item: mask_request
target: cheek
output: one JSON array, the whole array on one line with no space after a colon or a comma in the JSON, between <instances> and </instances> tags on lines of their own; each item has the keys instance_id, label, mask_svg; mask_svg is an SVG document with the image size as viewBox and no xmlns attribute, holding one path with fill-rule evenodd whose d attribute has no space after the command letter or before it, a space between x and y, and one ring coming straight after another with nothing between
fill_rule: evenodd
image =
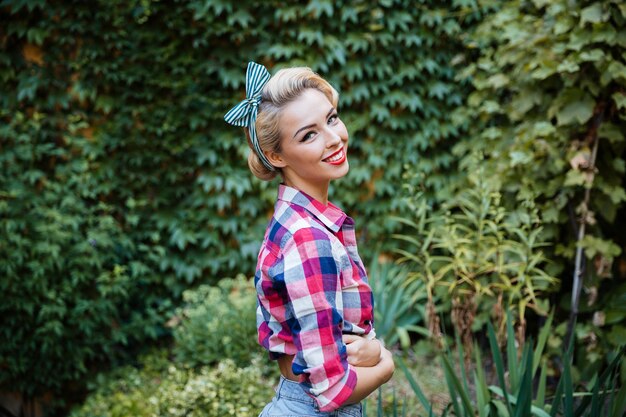
<instances>
[{"instance_id":1,"label":"cheek","mask_svg":"<svg viewBox=\"0 0 626 417\"><path fill-rule=\"evenodd\" d=\"M321 140L317 140L305 147L300 149L296 154L296 158L304 162L315 161L319 160L324 153L326 153L326 149L324 141Z\"/></svg>"},{"instance_id":2,"label":"cheek","mask_svg":"<svg viewBox=\"0 0 626 417\"><path fill-rule=\"evenodd\" d=\"M336 131L337 133L342 139L347 140L349 136L348 133L347 129L344 123L342 122L341 122L337 125L337 129Z\"/></svg>"}]
</instances>

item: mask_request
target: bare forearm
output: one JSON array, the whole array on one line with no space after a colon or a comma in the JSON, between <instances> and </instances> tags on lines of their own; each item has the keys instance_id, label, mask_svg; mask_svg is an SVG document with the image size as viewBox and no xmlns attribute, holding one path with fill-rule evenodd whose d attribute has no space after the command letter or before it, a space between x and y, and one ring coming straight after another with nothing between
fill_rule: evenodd
<instances>
[{"instance_id":1,"label":"bare forearm","mask_svg":"<svg viewBox=\"0 0 626 417\"><path fill-rule=\"evenodd\" d=\"M362 400L368 396L380 386L387 382L393 374L395 367L391 354L387 351L386 353L377 365L369 367L361 367L355 366L352 368L356 371L357 377L357 383L351 395L346 402L346 404L356 403Z\"/></svg>"}]
</instances>

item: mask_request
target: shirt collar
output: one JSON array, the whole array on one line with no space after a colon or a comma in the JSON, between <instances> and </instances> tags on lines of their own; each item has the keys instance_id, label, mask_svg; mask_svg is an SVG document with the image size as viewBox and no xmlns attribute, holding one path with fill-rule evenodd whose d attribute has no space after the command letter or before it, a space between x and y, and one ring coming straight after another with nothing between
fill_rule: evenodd
<instances>
[{"instance_id":1,"label":"shirt collar","mask_svg":"<svg viewBox=\"0 0 626 417\"><path fill-rule=\"evenodd\" d=\"M347 217L347 215L339 208L329 201L327 206L310 196L304 192L283 184L279 184L277 199L303 207L305 209L324 224L324 225L335 233L339 231Z\"/></svg>"}]
</instances>

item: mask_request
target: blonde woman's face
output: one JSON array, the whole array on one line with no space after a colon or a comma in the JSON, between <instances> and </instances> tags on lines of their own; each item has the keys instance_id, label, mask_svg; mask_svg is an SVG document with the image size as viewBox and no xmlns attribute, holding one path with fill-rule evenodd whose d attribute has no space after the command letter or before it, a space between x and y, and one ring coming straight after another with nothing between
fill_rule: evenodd
<instances>
[{"instance_id":1,"label":"blonde woman's face","mask_svg":"<svg viewBox=\"0 0 626 417\"><path fill-rule=\"evenodd\" d=\"M273 162L275 166L281 167L285 183L306 192L316 198L320 199L319 195L325 198L330 180L340 178L347 174L349 167L347 158L348 134L346 127L339 118L333 105L323 93L315 89L307 89L298 98L287 105L283 110L280 121L281 137L281 154L275 154Z\"/></svg>"}]
</instances>

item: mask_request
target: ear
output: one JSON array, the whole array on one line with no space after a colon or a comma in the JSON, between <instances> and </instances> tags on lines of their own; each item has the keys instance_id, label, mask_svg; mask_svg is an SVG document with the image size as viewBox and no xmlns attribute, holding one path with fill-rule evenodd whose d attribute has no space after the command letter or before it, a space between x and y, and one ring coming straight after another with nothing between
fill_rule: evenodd
<instances>
[{"instance_id":1,"label":"ear","mask_svg":"<svg viewBox=\"0 0 626 417\"><path fill-rule=\"evenodd\" d=\"M276 152L270 151L264 151L264 153L269 162L274 166L278 168L283 168L288 165L287 164L286 162L280 154Z\"/></svg>"}]
</instances>

